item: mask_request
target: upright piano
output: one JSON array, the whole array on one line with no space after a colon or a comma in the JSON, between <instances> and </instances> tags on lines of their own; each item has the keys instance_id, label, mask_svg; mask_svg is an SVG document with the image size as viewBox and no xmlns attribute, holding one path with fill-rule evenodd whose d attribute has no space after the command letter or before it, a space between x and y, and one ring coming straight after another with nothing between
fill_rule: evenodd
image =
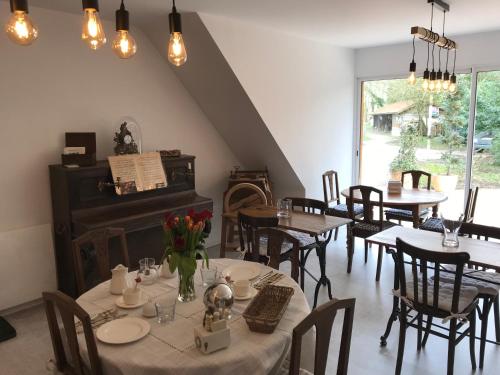
<instances>
[{"instance_id":1,"label":"upright piano","mask_svg":"<svg viewBox=\"0 0 500 375\"><path fill-rule=\"evenodd\" d=\"M127 241L131 266L136 268L139 259L146 257L154 257L158 263L163 255L163 236L162 221L167 212L185 215L190 208L196 210L213 209L213 199L200 196L195 191L195 156L183 155L176 158L161 157L167 180L167 187L159 189L125 195L116 194L108 161L99 161L95 166L74 168L68 168L61 165L49 165L53 213L54 239L58 288L68 295L76 296L76 290L72 252L72 240L84 233L97 228L114 227L125 228L127 235ZM110 246L110 254L113 265L113 246L118 246L112 242ZM92 259L89 252L84 259Z\"/></svg>"}]
</instances>

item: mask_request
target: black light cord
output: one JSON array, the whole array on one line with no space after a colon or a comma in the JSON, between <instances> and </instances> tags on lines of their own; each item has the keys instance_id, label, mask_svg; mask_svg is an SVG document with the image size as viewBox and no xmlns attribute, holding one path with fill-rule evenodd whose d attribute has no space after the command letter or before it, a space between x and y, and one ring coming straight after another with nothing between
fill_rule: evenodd
<instances>
[{"instance_id":1,"label":"black light cord","mask_svg":"<svg viewBox=\"0 0 500 375\"><path fill-rule=\"evenodd\" d=\"M432 3L431 12L431 34L433 31L433 17L434 3ZM435 42L433 42L432 55L432 62L433 72L434 70L435 65L434 62L434 58Z\"/></svg>"},{"instance_id":2,"label":"black light cord","mask_svg":"<svg viewBox=\"0 0 500 375\"><path fill-rule=\"evenodd\" d=\"M413 49L412 62L414 62L415 54L415 34L413 37Z\"/></svg>"},{"instance_id":3,"label":"black light cord","mask_svg":"<svg viewBox=\"0 0 500 375\"><path fill-rule=\"evenodd\" d=\"M454 55L453 70L453 74L455 74L455 70L456 58L456 49L454 49Z\"/></svg>"}]
</instances>

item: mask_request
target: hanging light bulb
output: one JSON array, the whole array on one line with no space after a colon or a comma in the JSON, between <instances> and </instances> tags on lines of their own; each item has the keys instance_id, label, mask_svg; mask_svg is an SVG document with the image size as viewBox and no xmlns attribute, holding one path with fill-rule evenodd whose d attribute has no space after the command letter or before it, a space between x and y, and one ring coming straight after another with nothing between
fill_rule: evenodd
<instances>
[{"instance_id":1,"label":"hanging light bulb","mask_svg":"<svg viewBox=\"0 0 500 375\"><path fill-rule=\"evenodd\" d=\"M439 93L442 91L443 79L443 73L439 70L436 75L435 91L438 93Z\"/></svg>"},{"instance_id":2,"label":"hanging light bulb","mask_svg":"<svg viewBox=\"0 0 500 375\"><path fill-rule=\"evenodd\" d=\"M5 27L5 31L10 40L20 45L30 45L38 38L38 30L28 15L28 5L27 0L10 0L10 8L12 14Z\"/></svg>"},{"instance_id":3,"label":"hanging light bulb","mask_svg":"<svg viewBox=\"0 0 500 375\"><path fill-rule=\"evenodd\" d=\"M443 91L447 91L449 90L450 82L450 75L448 71L446 70L443 76L443 80L442 87Z\"/></svg>"},{"instance_id":4,"label":"hanging light bulb","mask_svg":"<svg viewBox=\"0 0 500 375\"><path fill-rule=\"evenodd\" d=\"M416 81L416 64L414 60L415 56L415 35L413 38L413 55L412 60L410 64L410 69L409 67L410 74L408 78L408 81L410 85L415 85Z\"/></svg>"},{"instance_id":5,"label":"hanging light bulb","mask_svg":"<svg viewBox=\"0 0 500 375\"><path fill-rule=\"evenodd\" d=\"M187 54L182 35L181 16L177 12L175 4L175 0L173 0L173 4L172 11L169 16L170 37L168 47L168 59L173 65L177 66L181 66L186 62L187 58Z\"/></svg>"},{"instance_id":6,"label":"hanging light bulb","mask_svg":"<svg viewBox=\"0 0 500 375\"><path fill-rule=\"evenodd\" d=\"M433 70L430 74L429 85L429 90L431 93L435 91L436 87L436 73L433 68Z\"/></svg>"},{"instance_id":7,"label":"hanging light bulb","mask_svg":"<svg viewBox=\"0 0 500 375\"><path fill-rule=\"evenodd\" d=\"M102 24L99 15L99 9L98 0L82 0L82 4L84 12L84 17L82 29L82 40L86 42L92 50L96 50L102 46L106 43L106 38Z\"/></svg>"},{"instance_id":8,"label":"hanging light bulb","mask_svg":"<svg viewBox=\"0 0 500 375\"><path fill-rule=\"evenodd\" d=\"M456 92L457 88L456 81L456 75L454 74L453 73L450 79L450 84L448 90L452 94Z\"/></svg>"},{"instance_id":9,"label":"hanging light bulb","mask_svg":"<svg viewBox=\"0 0 500 375\"><path fill-rule=\"evenodd\" d=\"M134 38L130 35L129 30L129 12L125 8L123 0L122 0L120 8L116 12L116 28L117 34L113 42L112 48L116 55L121 58L124 59L130 58L134 56L137 50L137 46Z\"/></svg>"},{"instance_id":10,"label":"hanging light bulb","mask_svg":"<svg viewBox=\"0 0 500 375\"><path fill-rule=\"evenodd\" d=\"M423 76L423 80L422 87L425 93L426 92L429 90L429 79L430 73L428 69L427 68L424 72Z\"/></svg>"}]
</instances>

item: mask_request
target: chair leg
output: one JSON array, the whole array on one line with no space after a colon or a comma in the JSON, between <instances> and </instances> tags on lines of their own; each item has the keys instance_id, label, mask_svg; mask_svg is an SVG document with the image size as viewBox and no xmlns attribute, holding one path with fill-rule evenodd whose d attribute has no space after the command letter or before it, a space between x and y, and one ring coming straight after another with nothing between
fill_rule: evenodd
<instances>
[{"instance_id":1,"label":"chair leg","mask_svg":"<svg viewBox=\"0 0 500 375\"><path fill-rule=\"evenodd\" d=\"M450 328L448 342L448 356L447 371L447 375L453 375L454 371L454 363L456 343L457 323L457 318L452 318L450 324Z\"/></svg>"},{"instance_id":2,"label":"chair leg","mask_svg":"<svg viewBox=\"0 0 500 375\"><path fill-rule=\"evenodd\" d=\"M482 370L484 363L484 358L487 335L488 323L489 312L491 304L489 298L483 298L483 304L481 318L481 330L480 345L479 366Z\"/></svg>"},{"instance_id":3,"label":"chair leg","mask_svg":"<svg viewBox=\"0 0 500 375\"><path fill-rule=\"evenodd\" d=\"M422 342L422 347L425 347L426 344L429 336L432 325L433 318L432 316L428 316L426 325L425 332Z\"/></svg>"},{"instance_id":4,"label":"chair leg","mask_svg":"<svg viewBox=\"0 0 500 375\"><path fill-rule=\"evenodd\" d=\"M400 326L399 339L397 359L396 367L395 371L395 375L399 375L401 374L404 352L405 347L406 331L406 314L407 308L405 304L401 302L400 316L399 318L400 322Z\"/></svg>"},{"instance_id":5,"label":"chair leg","mask_svg":"<svg viewBox=\"0 0 500 375\"><path fill-rule=\"evenodd\" d=\"M476 310L474 309L471 314L469 318L469 344L471 363L472 369L475 370L476 368L475 346L476 326Z\"/></svg>"},{"instance_id":6,"label":"chair leg","mask_svg":"<svg viewBox=\"0 0 500 375\"><path fill-rule=\"evenodd\" d=\"M367 263L368 257L368 243L365 239L364 243L365 257L365 264Z\"/></svg>"},{"instance_id":7,"label":"chair leg","mask_svg":"<svg viewBox=\"0 0 500 375\"><path fill-rule=\"evenodd\" d=\"M347 240L346 238L347 246L347 254L348 258L347 273L351 273L352 267L354 248L354 243L355 239L352 233L350 226L348 224L347 231Z\"/></svg>"},{"instance_id":8,"label":"chair leg","mask_svg":"<svg viewBox=\"0 0 500 375\"><path fill-rule=\"evenodd\" d=\"M417 351L420 351L422 347L422 340L423 322L423 315L420 313L419 312L417 319Z\"/></svg>"},{"instance_id":9,"label":"chair leg","mask_svg":"<svg viewBox=\"0 0 500 375\"><path fill-rule=\"evenodd\" d=\"M334 241L337 241L339 229L338 226L335 230L334 237Z\"/></svg>"},{"instance_id":10,"label":"chair leg","mask_svg":"<svg viewBox=\"0 0 500 375\"><path fill-rule=\"evenodd\" d=\"M300 252L300 286L302 291L304 291L304 286L305 268L304 270L305 265L304 256L305 258L304 251L300 251L299 254Z\"/></svg>"},{"instance_id":11,"label":"chair leg","mask_svg":"<svg viewBox=\"0 0 500 375\"><path fill-rule=\"evenodd\" d=\"M379 244L378 255L377 263L376 278L377 283L380 279L381 268L382 264L383 252L383 246Z\"/></svg>"},{"instance_id":12,"label":"chair leg","mask_svg":"<svg viewBox=\"0 0 500 375\"><path fill-rule=\"evenodd\" d=\"M494 319L495 325L496 339L497 343L500 343L500 306L499 300L500 296L498 295L497 295L494 301Z\"/></svg>"}]
</instances>

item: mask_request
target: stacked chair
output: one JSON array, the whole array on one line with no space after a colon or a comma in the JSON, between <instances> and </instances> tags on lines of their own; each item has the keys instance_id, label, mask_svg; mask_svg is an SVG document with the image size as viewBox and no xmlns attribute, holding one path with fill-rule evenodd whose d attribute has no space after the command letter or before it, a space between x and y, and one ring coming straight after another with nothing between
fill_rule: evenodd
<instances>
[{"instance_id":1,"label":"stacked chair","mask_svg":"<svg viewBox=\"0 0 500 375\"><path fill-rule=\"evenodd\" d=\"M412 182L412 188L415 189L419 188L422 178L425 177L426 179L425 184L425 188L430 191L431 187L431 174L424 171L416 170L410 170L402 172L401 179L401 184L404 185L405 179L407 176L411 176ZM386 220L397 220L400 225L402 221L413 222L413 215L412 211L402 209L392 208L385 211L386 216ZM419 213L420 217L421 224L429 214L429 209L424 209Z\"/></svg>"}]
</instances>

